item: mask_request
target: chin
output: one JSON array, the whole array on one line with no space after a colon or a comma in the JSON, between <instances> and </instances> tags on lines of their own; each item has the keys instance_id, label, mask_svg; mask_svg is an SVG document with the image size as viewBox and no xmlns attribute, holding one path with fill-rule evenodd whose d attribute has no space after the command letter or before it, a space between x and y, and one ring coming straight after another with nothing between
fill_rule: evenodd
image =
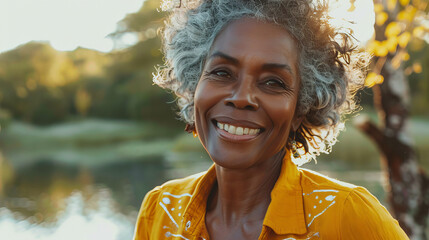
<instances>
[{"instance_id":1,"label":"chin","mask_svg":"<svg viewBox=\"0 0 429 240\"><path fill-rule=\"evenodd\" d=\"M222 154L222 151L214 151L212 155L209 150L209 155L212 160L215 164L224 168L231 169L245 169L250 168L258 164L257 159L247 156L241 152L237 152L236 154L232 153L226 154Z\"/></svg>"}]
</instances>

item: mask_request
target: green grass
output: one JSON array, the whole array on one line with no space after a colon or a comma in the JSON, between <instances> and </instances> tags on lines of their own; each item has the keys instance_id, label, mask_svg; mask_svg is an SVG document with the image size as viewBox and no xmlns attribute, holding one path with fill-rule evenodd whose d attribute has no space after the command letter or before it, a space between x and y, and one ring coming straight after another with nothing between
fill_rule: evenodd
<instances>
[{"instance_id":1,"label":"green grass","mask_svg":"<svg viewBox=\"0 0 429 240\"><path fill-rule=\"evenodd\" d=\"M148 160L154 156L159 156L163 155L172 148L174 136L177 130L168 128L152 123L142 123L127 121L117 121L93 119L86 119L88 120L77 121L55 125L47 127L39 127L20 122L12 122L7 129L1 132L0 136L1 150L12 164L16 166L40 160L51 160L64 163L88 166L107 164L117 161Z\"/></svg>"},{"instance_id":2,"label":"green grass","mask_svg":"<svg viewBox=\"0 0 429 240\"><path fill-rule=\"evenodd\" d=\"M178 154L195 153L200 156L208 157L198 139L193 137L189 134L184 133L177 135L177 129L168 128L152 123L143 123L128 121L118 121L94 119L85 119L87 120L76 121L45 127L38 127L20 122L12 122L7 129L0 132L0 145L7 158L11 160L14 164L23 163L39 159L53 159L69 163L81 163L87 165L108 163L121 160L142 160L155 156L163 156L167 154ZM338 171L347 170L361 170L365 169L380 170L380 154L372 141L349 122L346 126L346 130L340 134L338 143L334 146L331 154L318 156L318 163L315 168L327 168ZM415 143L421 165L428 171L429 163L427 156L429 156L429 119L415 119L410 122L409 126L410 134ZM313 168L314 163L307 163L305 167ZM374 113L369 115L374 119Z\"/></svg>"}]
</instances>

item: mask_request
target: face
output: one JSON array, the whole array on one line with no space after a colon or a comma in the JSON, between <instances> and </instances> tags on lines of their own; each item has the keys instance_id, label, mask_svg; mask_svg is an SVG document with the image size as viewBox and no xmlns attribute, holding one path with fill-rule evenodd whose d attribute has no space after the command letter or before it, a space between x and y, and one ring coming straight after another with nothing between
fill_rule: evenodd
<instances>
[{"instance_id":1,"label":"face","mask_svg":"<svg viewBox=\"0 0 429 240\"><path fill-rule=\"evenodd\" d=\"M214 162L219 165L226 168L247 168L266 163L280 154L286 143L291 129L296 130L300 123L299 118L295 116L295 111L300 83L297 66L298 62L298 46L288 31L273 24L262 22L249 18L244 18L230 23L216 38L206 60L203 72L196 89L194 101L195 107L195 124L200 140Z\"/></svg>"}]
</instances>

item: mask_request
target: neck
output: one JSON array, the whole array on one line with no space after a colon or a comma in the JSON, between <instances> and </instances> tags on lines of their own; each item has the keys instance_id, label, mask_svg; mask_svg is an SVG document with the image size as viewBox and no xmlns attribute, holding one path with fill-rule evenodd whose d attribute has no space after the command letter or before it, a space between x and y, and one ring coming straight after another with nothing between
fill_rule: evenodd
<instances>
[{"instance_id":1,"label":"neck","mask_svg":"<svg viewBox=\"0 0 429 240\"><path fill-rule=\"evenodd\" d=\"M281 152L259 165L245 169L226 169L216 164L217 185L213 188L211 197L212 201L208 203L208 211L214 211L218 217L222 218L223 222L227 224L254 221L259 221L263 219L270 203L271 199L270 194L280 174L282 161L285 152Z\"/></svg>"}]
</instances>

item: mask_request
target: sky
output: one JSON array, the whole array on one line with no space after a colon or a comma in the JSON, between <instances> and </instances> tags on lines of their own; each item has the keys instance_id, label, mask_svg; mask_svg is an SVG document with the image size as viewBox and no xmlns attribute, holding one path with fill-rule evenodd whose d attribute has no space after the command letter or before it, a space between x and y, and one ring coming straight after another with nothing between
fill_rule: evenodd
<instances>
[{"instance_id":1,"label":"sky","mask_svg":"<svg viewBox=\"0 0 429 240\"><path fill-rule=\"evenodd\" d=\"M71 51L75 49L79 46L104 52L110 52L113 48L113 40L105 37L116 30L118 21L122 20L127 14L138 11L144 0L0 0L0 53L10 50L22 44L32 41L44 41L48 42L56 49L62 51ZM341 24L345 22L337 19L345 18L357 22L354 27L357 38L364 42L371 38L373 32L372 27L374 23L374 17L372 0L361 0L355 1L356 10L351 13L346 11L350 6L349 1L343 0L338 0L346 4L336 9L333 13L337 18L336 23ZM125 44L134 44L137 40L135 35L127 35L123 40Z\"/></svg>"},{"instance_id":2,"label":"sky","mask_svg":"<svg viewBox=\"0 0 429 240\"><path fill-rule=\"evenodd\" d=\"M0 53L14 48L30 41L48 41L55 49L63 51L69 51L73 50L79 46L106 52L111 51L113 47L113 41L105 36L113 32L117 29L117 22L123 19L127 13L135 12L139 10L144 0L0 0ZM128 40L132 43L134 39L129 36Z\"/></svg>"},{"instance_id":3,"label":"sky","mask_svg":"<svg viewBox=\"0 0 429 240\"><path fill-rule=\"evenodd\" d=\"M333 24L352 28L354 32L354 36L360 43L363 47L367 41L371 39L374 33L374 29L375 17L374 9L373 0L356 0L354 3L355 10L351 12L347 11L350 9L351 5L348 0L330 0L332 9L330 14L334 19L330 22ZM348 20L355 24L347 24Z\"/></svg>"}]
</instances>

